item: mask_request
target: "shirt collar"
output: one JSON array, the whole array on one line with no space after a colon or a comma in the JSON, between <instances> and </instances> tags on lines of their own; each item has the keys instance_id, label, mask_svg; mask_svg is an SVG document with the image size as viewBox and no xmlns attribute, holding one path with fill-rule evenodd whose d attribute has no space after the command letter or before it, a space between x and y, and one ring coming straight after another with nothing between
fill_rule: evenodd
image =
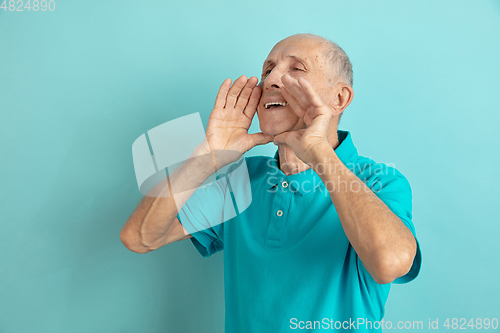
<instances>
[{"instance_id":1,"label":"shirt collar","mask_svg":"<svg viewBox=\"0 0 500 333\"><path fill-rule=\"evenodd\" d=\"M273 170L268 170L268 178L267 180L268 188L271 188L286 181L295 191L297 191L303 195L310 193L323 183L320 177L310 168L302 172L287 176L279 169L278 161L279 157L278 150L268 164L269 168ZM358 155L357 151L352 141L351 135L349 131L338 130L337 133L340 144L334 151L345 166L352 170L355 159Z\"/></svg>"}]
</instances>

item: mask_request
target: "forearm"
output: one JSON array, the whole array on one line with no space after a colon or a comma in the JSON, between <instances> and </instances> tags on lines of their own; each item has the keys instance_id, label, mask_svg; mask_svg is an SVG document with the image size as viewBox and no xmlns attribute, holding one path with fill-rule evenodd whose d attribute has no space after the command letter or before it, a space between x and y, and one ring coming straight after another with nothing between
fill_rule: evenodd
<instances>
[{"instance_id":1,"label":"forearm","mask_svg":"<svg viewBox=\"0 0 500 333\"><path fill-rule=\"evenodd\" d=\"M200 185L217 170L237 160L247 151L257 145L266 144L272 140L272 136L261 133L248 134L248 129L257 110L261 94L261 88L256 86L258 80L255 76L247 80L246 76L241 76L231 86L231 80L227 78L221 86L217 95L215 105L208 122L205 139L195 150L189 159L167 179L159 184L144 197L127 221L120 234L120 238L126 247L135 252L144 253L155 249L174 241L186 238L187 234L180 223L176 222L176 216L179 210Z\"/></svg>"},{"instance_id":2,"label":"forearm","mask_svg":"<svg viewBox=\"0 0 500 333\"><path fill-rule=\"evenodd\" d=\"M179 210L196 190L208 177L214 173L213 159L211 154L197 149L191 156L191 158L186 161L174 172L167 178L163 180L157 185L143 198L127 221L121 233L121 237L131 243L131 247L140 248L155 249L163 245L168 242L169 233Z\"/></svg>"},{"instance_id":3,"label":"forearm","mask_svg":"<svg viewBox=\"0 0 500 333\"><path fill-rule=\"evenodd\" d=\"M319 151L316 155L312 167L322 179L328 191L337 211L345 233L354 249L366 268L378 283L389 283L396 278L405 274L410 269L416 250L416 242L411 232L397 216L354 174L342 163L330 147Z\"/></svg>"}]
</instances>

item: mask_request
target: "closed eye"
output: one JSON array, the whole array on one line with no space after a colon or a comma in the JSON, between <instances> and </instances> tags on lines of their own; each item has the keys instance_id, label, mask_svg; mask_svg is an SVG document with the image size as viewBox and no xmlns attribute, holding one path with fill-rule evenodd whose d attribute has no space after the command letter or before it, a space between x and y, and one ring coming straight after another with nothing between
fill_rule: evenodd
<instances>
[{"instance_id":1,"label":"closed eye","mask_svg":"<svg viewBox=\"0 0 500 333\"><path fill-rule=\"evenodd\" d=\"M263 72L261 76L262 79L266 77L272 72L272 68L270 69L269 69Z\"/></svg>"}]
</instances>

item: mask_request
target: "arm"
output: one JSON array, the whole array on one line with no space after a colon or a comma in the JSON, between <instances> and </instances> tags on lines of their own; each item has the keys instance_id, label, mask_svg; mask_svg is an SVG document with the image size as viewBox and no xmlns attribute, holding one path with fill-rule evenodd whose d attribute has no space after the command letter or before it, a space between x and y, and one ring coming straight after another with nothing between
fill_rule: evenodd
<instances>
[{"instance_id":1,"label":"arm","mask_svg":"<svg viewBox=\"0 0 500 333\"><path fill-rule=\"evenodd\" d=\"M390 283L397 278L406 274L411 268L417 247L415 238L411 232L397 216L388 208L386 204L343 164L330 146L324 146L322 150L319 146L315 152L316 156L311 163L314 171L320 176L327 188L337 211L345 233L364 266L378 284Z\"/></svg>"},{"instance_id":2,"label":"arm","mask_svg":"<svg viewBox=\"0 0 500 333\"><path fill-rule=\"evenodd\" d=\"M203 154L203 148L199 147L192 155L197 156L186 161L168 178L163 180L150 191L142 200L126 222L120 234L121 241L129 250L139 253L146 253L176 241L192 237L182 226L176 216L178 212L177 205L181 208L194 192L214 171L211 154ZM191 191L175 190L183 188Z\"/></svg>"},{"instance_id":3,"label":"arm","mask_svg":"<svg viewBox=\"0 0 500 333\"><path fill-rule=\"evenodd\" d=\"M206 134L206 141L197 147L189 159L169 177L158 184L142 200L126 222L120 234L121 241L129 250L139 253L146 253L176 241L192 237L182 226L177 218L178 211L201 184L218 169L239 159L243 153L257 145L266 144L273 140L271 136L262 133L248 134L248 130L256 111L261 92L260 87L256 87L257 81L256 76L249 79L242 75L231 87L231 80L227 79L221 86L217 95L215 105L208 122Z\"/></svg>"},{"instance_id":4,"label":"arm","mask_svg":"<svg viewBox=\"0 0 500 333\"><path fill-rule=\"evenodd\" d=\"M325 104L308 81L303 78L296 80L286 74L282 78L283 85L282 90L283 95L297 115L302 118L307 127L299 130L282 133L274 138L274 144L285 144L291 147L300 159L311 166L324 182L337 211L346 235L367 270L378 284L389 283L408 272L411 268L417 247L416 241L411 232L397 216L359 179L342 163L335 153L329 140L328 133L336 133L336 120L352 99L352 88L340 81L331 91L332 100L329 105Z\"/></svg>"}]
</instances>

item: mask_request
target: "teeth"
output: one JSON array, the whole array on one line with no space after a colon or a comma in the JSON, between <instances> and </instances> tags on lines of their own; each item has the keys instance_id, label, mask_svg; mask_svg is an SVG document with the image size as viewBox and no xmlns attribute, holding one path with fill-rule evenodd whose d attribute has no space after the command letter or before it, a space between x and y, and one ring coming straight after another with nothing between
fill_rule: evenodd
<instances>
[{"instance_id":1,"label":"teeth","mask_svg":"<svg viewBox=\"0 0 500 333\"><path fill-rule=\"evenodd\" d=\"M285 106L289 104L286 102L270 102L265 104L265 108L268 109L272 106Z\"/></svg>"}]
</instances>

